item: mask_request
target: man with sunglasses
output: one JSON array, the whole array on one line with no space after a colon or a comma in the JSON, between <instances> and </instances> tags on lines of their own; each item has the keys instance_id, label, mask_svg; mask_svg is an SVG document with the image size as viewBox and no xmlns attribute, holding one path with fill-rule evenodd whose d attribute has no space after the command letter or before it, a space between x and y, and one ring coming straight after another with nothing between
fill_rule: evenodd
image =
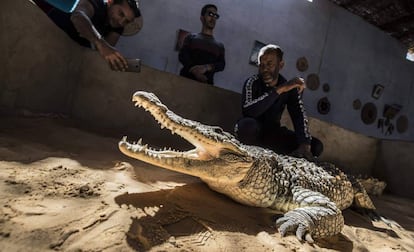
<instances>
[{"instance_id":1,"label":"man with sunglasses","mask_svg":"<svg viewBox=\"0 0 414 252\"><path fill-rule=\"evenodd\" d=\"M123 71L128 67L127 62L124 57L115 47L121 35L129 34L138 32L142 26L142 19L140 10L138 4L138 0L79 0L77 4L71 12L66 12L60 8L54 6L53 1L45 0L33 0L37 5L51 18L53 22L63 30L74 40L81 45L86 47L95 48L108 64L112 70Z\"/></svg>"},{"instance_id":2,"label":"man with sunglasses","mask_svg":"<svg viewBox=\"0 0 414 252\"><path fill-rule=\"evenodd\" d=\"M182 63L183 67L180 72L180 75L195 80L213 85L214 83L214 74L219 71L223 71L225 66L225 52L224 45L213 38L213 31L215 27L216 23L220 16L217 12L217 7L212 4L207 4L202 9L200 19L202 23L202 31L199 33L195 33L187 35L179 52L179 61Z\"/></svg>"},{"instance_id":3,"label":"man with sunglasses","mask_svg":"<svg viewBox=\"0 0 414 252\"><path fill-rule=\"evenodd\" d=\"M284 67L283 50L279 46L273 45L268 45L260 49L258 55L259 73L248 78L244 85L242 93L242 111L244 117L237 122L235 129L235 133L240 141L246 144L257 145L271 149L280 154L287 154L312 160L316 157L320 156L323 150L323 145L321 141L309 134L308 121L302 99L302 93L305 87L304 81L300 78L294 78L288 81L278 72ZM293 123L294 128L294 132L281 125L280 121L284 110L286 106Z\"/></svg>"}]
</instances>

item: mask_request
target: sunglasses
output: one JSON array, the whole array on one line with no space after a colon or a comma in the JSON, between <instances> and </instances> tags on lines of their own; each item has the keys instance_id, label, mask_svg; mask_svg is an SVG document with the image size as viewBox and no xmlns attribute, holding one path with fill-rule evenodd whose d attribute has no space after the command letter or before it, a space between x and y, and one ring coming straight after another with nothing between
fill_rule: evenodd
<instances>
[{"instance_id":1,"label":"sunglasses","mask_svg":"<svg viewBox=\"0 0 414 252\"><path fill-rule=\"evenodd\" d=\"M216 13L210 11L209 13L208 11L208 16L213 17L217 19L221 18L220 17L220 15Z\"/></svg>"}]
</instances>

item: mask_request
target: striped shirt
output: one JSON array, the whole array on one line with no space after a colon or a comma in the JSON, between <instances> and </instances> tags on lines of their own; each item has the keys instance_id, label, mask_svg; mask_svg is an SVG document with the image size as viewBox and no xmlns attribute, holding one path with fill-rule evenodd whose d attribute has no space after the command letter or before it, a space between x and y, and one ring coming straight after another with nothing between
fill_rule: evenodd
<instances>
[{"instance_id":1,"label":"striped shirt","mask_svg":"<svg viewBox=\"0 0 414 252\"><path fill-rule=\"evenodd\" d=\"M223 71L225 67L225 50L223 44L215 40L213 36L208 35L200 33L194 33L186 36L184 40L183 45L179 53L179 61L182 63L183 67L180 72L180 75L192 79L196 79L189 71L193 66L198 65L202 65L209 64L213 65L213 70L205 73L209 84L214 84L214 74L219 71Z\"/></svg>"},{"instance_id":2,"label":"striped shirt","mask_svg":"<svg viewBox=\"0 0 414 252\"><path fill-rule=\"evenodd\" d=\"M311 137L308 126L308 120L301 95L296 88L279 95L276 91L274 87L270 87L265 84L259 75L254 75L246 80L242 93L242 108L243 116L254 118L263 125L263 130L277 130L277 128L281 127L280 121L284 110L287 106L288 111L293 123L298 142L302 143L306 142L310 143ZM277 86L285 84L286 80L283 76L279 74Z\"/></svg>"}]
</instances>

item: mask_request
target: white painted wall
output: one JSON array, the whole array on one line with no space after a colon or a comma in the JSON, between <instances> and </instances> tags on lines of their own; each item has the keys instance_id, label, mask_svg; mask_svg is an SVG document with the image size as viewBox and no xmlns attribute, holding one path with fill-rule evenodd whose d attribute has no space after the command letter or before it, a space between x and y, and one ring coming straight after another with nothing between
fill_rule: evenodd
<instances>
[{"instance_id":1,"label":"white painted wall","mask_svg":"<svg viewBox=\"0 0 414 252\"><path fill-rule=\"evenodd\" d=\"M414 105L410 98L414 96L414 63L405 60L406 48L398 41L354 15L326 0L316 0L311 3L305 0L225 0L221 1L185 0L140 0L144 20L144 26L140 33L134 36L123 38L119 44L120 50L129 57L140 57L146 65L165 71L177 74L181 66L178 60L178 53L174 49L178 28L194 32L200 31L201 23L199 19L201 6L209 2L218 6L221 17L217 23L214 36L226 46L226 67L224 71L217 73L215 78L216 86L235 91L240 93L245 79L257 72L257 68L248 63L250 52L255 40L267 43L278 43L285 51L286 66L282 73L288 78L295 76L305 77L311 73L317 73L320 77L321 86L315 91L307 90L304 95L305 105L309 115L365 135L386 139L394 139L414 141ZM396 131L391 135L385 136L377 127L377 122L367 126L361 121L360 110L354 110L351 105L355 99L360 99L362 103L372 102L378 107L378 118L382 118L384 104L398 103L404 107L399 114L409 117L409 130L401 134ZM324 116L317 112L317 100L326 96L331 101L331 112ZM308 58L309 68L304 74L295 69L296 59L303 56ZM377 100L371 97L372 87L379 83L385 87L383 95ZM322 83L329 83L331 88L329 93L322 92ZM398 116L391 122L395 124Z\"/></svg>"}]
</instances>

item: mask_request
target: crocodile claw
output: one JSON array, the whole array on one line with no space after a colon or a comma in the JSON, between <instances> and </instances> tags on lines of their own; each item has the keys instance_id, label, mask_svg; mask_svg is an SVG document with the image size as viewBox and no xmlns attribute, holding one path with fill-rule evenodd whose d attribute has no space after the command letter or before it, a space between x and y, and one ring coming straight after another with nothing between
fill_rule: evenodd
<instances>
[{"instance_id":1,"label":"crocodile claw","mask_svg":"<svg viewBox=\"0 0 414 252\"><path fill-rule=\"evenodd\" d=\"M304 225L299 225L296 231L296 236L299 241L303 241L303 239L309 243L313 243L314 241L311 235L308 230L308 228Z\"/></svg>"},{"instance_id":2,"label":"crocodile claw","mask_svg":"<svg viewBox=\"0 0 414 252\"><path fill-rule=\"evenodd\" d=\"M277 229L283 238L287 233L294 232L296 233L296 236L299 241L304 241L304 240L309 243L313 243L314 241L311 235L311 226L308 222L303 220L303 216L302 216L297 212L290 212L283 217L279 218L276 222L276 226L280 228Z\"/></svg>"}]
</instances>

